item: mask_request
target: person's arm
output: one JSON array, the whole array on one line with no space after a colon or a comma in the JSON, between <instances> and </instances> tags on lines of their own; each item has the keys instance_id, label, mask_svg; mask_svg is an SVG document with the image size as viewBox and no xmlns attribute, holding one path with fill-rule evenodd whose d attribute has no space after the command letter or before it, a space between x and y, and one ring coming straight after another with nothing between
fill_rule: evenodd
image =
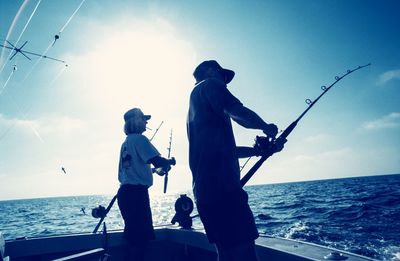
<instances>
[{"instance_id":1,"label":"person's arm","mask_svg":"<svg viewBox=\"0 0 400 261\"><path fill-rule=\"evenodd\" d=\"M153 173L157 173L158 175L162 176L168 173L171 169L171 165L175 165L176 163L175 159L173 156L171 159L167 159L160 156L156 156L152 158L146 163L148 163L152 164L155 168L151 169Z\"/></svg>"},{"instance_id":2,"label":"person's arm","mask_svg":"<svg viewBox=\"0 0 400 261\"><path fill-rule=\"evenodd\" d=\"M258 156L257 153L257 152L253 147L249 147L237 146L236 149L236 154L238 158L246 158L254 156Z\"/></svg>"},{"instance_id":3,"label":"person's arm","mask_svg":"<svg viewBox=\"0 0 400 261\"><path fill-rule=\"evenodd\" d=\"M278 131L277 125L267 123L259 116L253 111L244 106L240 104L237 104L224 111L237 123L242 126L246 128L253 129L258 129L263 130L264 133L271 137L275 137Z\"/></svg>"},{"instance_id":4,"label":"person's arm","mask_svg":"<svg viewBox=\"0 0 400 261\"><path fill-rule=\"evenodd\" d=\"M155 168L166 167L173 165L176 163L175 158L167 159L160 156L156 156L152 158L146 163L148 163L152 164Z\"/></svg>"}]
</instances>

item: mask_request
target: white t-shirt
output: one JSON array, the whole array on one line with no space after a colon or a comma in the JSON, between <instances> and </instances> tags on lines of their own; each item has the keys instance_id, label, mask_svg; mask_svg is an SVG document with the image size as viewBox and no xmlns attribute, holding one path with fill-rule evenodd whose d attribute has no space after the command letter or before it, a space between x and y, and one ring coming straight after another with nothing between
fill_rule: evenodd
<instances>
[{"instance_id":1,"label":"white t-shirt","mask_svg":"<svg viewBox=\"0 0 400 261\"><path fill-rule=\"evenodd\" d=\"M147 137L141 134L129 134L122 145L120 153L119 170L118 178L121 185L127 184L151 186L153 183L153 178L150 164L147 163L149 159L160 155L156 148L151 144Z\"/></svg>"}]
</instances>

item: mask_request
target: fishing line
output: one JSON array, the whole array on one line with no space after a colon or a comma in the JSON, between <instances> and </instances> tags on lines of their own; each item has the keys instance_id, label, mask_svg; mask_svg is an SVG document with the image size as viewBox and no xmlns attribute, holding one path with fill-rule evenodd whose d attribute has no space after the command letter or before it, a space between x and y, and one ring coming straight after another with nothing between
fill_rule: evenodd
<instances>
[{"instance_id":1,"label":"fishing line","mask_svg":"<svg viewBox=\"0 0 400 261\"><path fill-rule=\"evenodd\" d=\"M24 51L24 53L32 54L40 57L31 68L19 85L21 85L25 82L42 59L45 58L65 63L64 61L46 56L51 47L54 45L55 41L49 44L49 45L41 55L32 52ZM27 4L30 0L26 0L21 6L15 17L7 35L5 42L6 43L17 22L20 15ZM30 22L34 15L38 7L42 0L39 0L36 5L28 20L19 36L15 46L17 46L18 43ZM65 29L85 1L83 0L61 29L60 33ZM26 110L26 114L23 113L22 110L15 100L13 101L23 118L29 123L26 117L33 106L32 106ZM0 141L9 133L11 129L15 127L18 121L14 121L12 125L3 132L0 137ZM53 86L53 85L63 73L68 65L66 65L55 77L50 83L49 87ZM32 124L28 124L38 139L44 144L44 141L39 133ZM0 74L3 71L11 56L13 52L17 48L15 47L11 51L7 59L0 70ZM0 96L1 95L8 83L13 73L13 71L8 78L6 82L0 92ZM3 53L5 48L3 48L1 54L1 58L3 57ZM57 157L56 161L61 162ZM56 40L59 38L57 34Z\"/></svg>"},{"instance_id":2,"label":"fishing line","mask_svg":"<svg viewBox=\"0 0 400 261\"><path fill-rule=\"evenodd\" d=\"M46 55L49 50L53 45L53 41L46 49L40 57L32 67L21 82L20 85L24 83L31 74L38 64L43 58L48 58L66 63L60 60L51 58L46 56ZM25 7L29 0L25 0L25 1L21 6L17 14L14 18L12 25L10 28L5 41L6 42L18 19L18 18ZM24 28L17 41L16 45L30 22L38 7L42 0L39 0L36 6ZM70 17L60 31L61 33L70 22L74 16L81 7L85 0L83 0L78 7ZM65 70L67 66L65 66L56 76L51 82L49 86L52 86ZM0 90L0 95L1 95L8 83L13 73L13 71L9 76L1 91ZM0 138L0 140L7 134L12 127L6 130ZM0 72L4 69L4 68L10 57L13 51L11 51L6 63L5 62ZM2 54L3 54L4 49L3 47ZM27 114L28 112L30 110L27 110ZM35 130L34 132L38 134ZM40 138L42 141L44 140Z\"/></svg>"},{"instance_id":3,"label":"fishing line","mask_svg":"<svg viewBox=\"0 0 400 261\"><path fill-rule=\"evenodd\" d=\"M26 113L23 112L22 109L11 95L10 94L10 98L16 107L22 117L27 123L28 127L32 130L36 137L40 140L42 144L46 144L44 140L37 129L33 125L32 121L28 120L27 117L29 112L32 108L34 106L32 106L26 110ZM14 119L11 126L8 127L0 136L0 144L3 139L8 133L11 130L16 126L19 121L20 120ZM59 156L55 155L56 154L55 152L52 156L52 161L57 162L58 167L59 166L63 166L62 161ZM49 161L50 163L50 158Z\"/></svg>"},{"instance_id":4,"label":"fishing line","mask_svg":"<svg viewBox=\"0 0 400 261\"><path fill-rule=\"evenodd\" d=\"M7 33L6 38L4 41L4 43L5 45L10 36L20 15L25 7L29 1L30 0L25 0L23 4L20 7L15 16ZM3 57L4 51L4 47L1 52L0 61L1 62ZM0 73L1 73L5 65L0 69ZM8 57L7 61L9 59Z\"/></svg>"},{"instance_id":5,"label":"fishing line","mask_svg":"<svg viewBox=\"0 0 400 261\"><path fill-rule=\"evenodd\" d=\"M9 95L10 99L13 102L21 116L22 116L23 120L25 120L28 124L28 125L31 129L37 138L43 143L45 142L37 130L33 127L31 123L27 118L28 113L24 113L21 108L12 96L11 94L10 96ZM13 124L9 129L13 128L16 124L17 124L18 120L14 120ZM1 140L5 135L3 135L0 139ZM27 110L27 111L28 112L30 109Z\"/></svg>"},{"instance_id":6,"label":"fishing line","mask_svg":"<svg viewBox=\"0 0 400 261\"><path fill-rule=\"evenodd\" d=\"M25 114L22 109L17 103L14 98L10 95L10 97L12 101L17 108L17 109L24 119L27 120L27 116L28 116L31 109L32 109L33 105L26 109L26 110ZM66 69L66 67L65 67L61 69L61 70L51 82L49 85L49 88L53 86L53 85L57 80L63 73ZM0 142L7 134L16 124L16 122L13 122L15 123L11 126L5 131L0 136ZM44 143L44 141L38 131L31 126L30 126L33 131L38 138ZM15 69L13 69L13 70L9 77L10 78L15 71ZM1 95L5 87L6 86L4 86L2 90L0 91L0 95ZM6 83L5 85L8 83L6 81Z\"/></svg>"},{"instance_id":7,"label":"fishing line","mask_svg":"<svg viewBox=\"0 0 400 261\"><path fill-rule=\"evenodd\" d=\"M27 118L31 109L32 109L33 105L31 103L31 106L27 108L25 114L22 109L18 104L14 98L10 93L9 96L9 97L12 102L13 102L19 113L25 121L29 122L29 120ZM17 120L14 120L13 124L0 136L0 141L5 137L10 130L16 126L17 122ZM44 141L43 139L39 133L32 125L33 124L28 124L28 125L41 142L44 143ZM16 65L13 66L15 66L12 72L9 77L10 79L16 70ZM3 93L4 87L3 88L0 92L0 96ZM8 81L7 81L5 85L6 85Z\"/></svg>"},{"instance_id":8,"label":"fishing line","mask_svg":"<svg viewBox=\"0 0 400 261\"><path fill-rule=\"evenodd\" d=\"M14 98L10 95L11 100L12 100L17 108L17 109L22 116L23 119L28 122L28 125L34 133L43 144L44 142L44 141L39 133L36 129L36 127L35 129L27 118L27 114L23 112L21 108L17 103Z\"/></svg>"},{"instance_id":9,"label":"fishing line","mask_svg":"<svg viewBox=\"0 0 400 261\"><path fill-rule=\"evenodd\" d=\"M240 170L241 173L242 171L252 157L249 157L242 166Z\"/></svg>"},{"instance_id":10,"label":"fishing line","mask_svg":"<svg viewBox=\"0 0 400 261\"><path fill-rule=\"evenodd\" d=\"M22 31L19 36L15 44L16 47L22 36L30 22L34 14L35 14L38 7L42 0L39 0L30 16ZM8 62L12 54L12 51L11 51L2 68L0 69L0 73L2 72L5 66ZM7 34L6 40L8 40L8 36Z\"/></svg>"},{"instance_id":11,"label":"fishing line","mask_svg":"<svg viewBox=\"0 0 400 261\"><path fill-rule=\"evenodd\" d=\"M256 137L256 144L267 149L261 157L241 180L241 185L244 186L255 173L259 169L266 159L267 159L275 153L279 151L278 148L280 147L282 149L287 140L286 139L289 135L294 129L298 123L304 116L315 104L324 95L337 83L345 77L350 74L356 71L371 65L371 63L358 67L352 70L348 70L344 75L340 76L335 76L335 80L329 87L321 86L322 93L314 100L306 99L305 101L308 106L304 112L294 121L280 134L278 138L262 137Z\"/></svg>"},{"instance_id":12,"label":"fishing line","mask_svg":"<svg viewBox=\"0 0 400 261\"><path fill-rule=\"evenodd\" d=\"M342 76L335 76L335 81L329 87L323 86L321 88L323 92L313 101L306 99L306 103L309 105L305 111L293 122L281 133L279 137L273 140L269 141L273 145L286 142L286 139L296 126L300 120L326 92L338 82L345 77L353 72L363 68L371 65L370 63L363 66L359 66L352 70L347 70L346 74ZM276 152L270 149L270 151L259 159L240 181L242 186L243 187L250 179L266 160ZM199 217L199 213L195 215L190 217L191 219ZM269 137L261 137L266 139ZM257 143L257 138L256 141Z\"/></svg>"},{"instance_id":13,"label":"fishing line","mask_svg":"<svg viewBox=\"0 0 400 261\"><path fill-rule=\"evenodd\" d=\"M62 33L63 31L67 26L78 11L81 7L82 5L86 0L82 0L82 1L78 7L71 16L66 23L61 29L59 32Z\"/></svg>"},{"instance_id":14,"label":"fishing line","mask_svg":"<svg viewBox=\"0 0 400 261\"><path fill-rule=\"evenodd\" d=\"M0 136L0 144L2 140L8 133L15 125L16 124L13 124L7 128ZM2 118L2 115L1 116Z\"/></svg>"},{"instance_id":15,"label":"fishing line","mask_svg":"<svg viewBox=\"0 0 400 261\"><path fill-rule=\"evenodd\" d=\"M13 75L15 70L13 69L5 82L5 83L0 91L0 96L1 96L8 83Z\"/></svg>"},{"instance_id":16,"label":"fishing line","mask_svg":"<svg viewBox=\"0 0 400 261\"><path fill-rule=\"evenodd\" d=\"M65 71L67 68L65 65L53 79L50 83L49 86L50 87L52 87L54 84L58 79Z\"/></svg>"},{"instance_id":17,"label":"fishing line","mask_svg":"<svg viewBox=\"0 0 400 261\"><path fill-rule=\"evenodd\" d=\"M39 58L31 68L29 72L26 74L25 78L21 81L20 85L22 85L31 74L41 60L45 57L46 57L46 55L49 50L52 46L52 42L45 50Z\"/></svg>"},{"instance_id":18,"label":"fishing line","mask_svg":"<svg viewBox=\"0 0 400 261\"><path fill-rule=\"evenodd\" d=\"M33 71L39 63L43 58L46 58L58 61L65 63L65 61L48 57L46 55L55 42L52 41L44 51L39 58L31 68L24 78L21 82L20 85L22 85L32 73ZM63 32L78 11L86 0L82 0L78 7L77 8L69 18L62 28L60 29L59 33ZM42 0L39 0L27 23L24 28L19 37L16 44L14 45L17 45L22 35L26 29L37 9L39 5ZM5 66L9 59L12 54L12 51L11 51L8 58L7 59L6 63L4 63L3 68ZM1 69L0 74L1 72L3 69ZM28 53L30 52L25 52Z\"/></svg>"},{"instance_id":19,"label":"fishing line","mask_svg":"<svg viewBox=\"0 0 400 261\"><path fill-rule=\"evenodd\" d=\"M17 122L17 120L14 120L14 121L11 126L8 127L0 136L0 144L3 139L8 133L11 130L16 126ZM27 125L31 128L34 133L43 144L44 142L44 141L41 137L39 133L32 127L29 125L31 124Z\"/></svg>"}]
</instances>

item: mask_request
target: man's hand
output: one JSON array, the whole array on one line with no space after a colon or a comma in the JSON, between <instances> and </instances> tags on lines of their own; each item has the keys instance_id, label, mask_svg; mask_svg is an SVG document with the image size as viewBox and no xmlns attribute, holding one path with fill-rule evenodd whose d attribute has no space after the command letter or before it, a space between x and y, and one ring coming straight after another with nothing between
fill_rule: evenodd
<instances>
[{"instance_id":1,"label":"man's hand","mask_svg":"<svg viewBox=\"0 0 400 261\"><path fill-rule=\"evenodd\" d=\"M169 164L174 166L176 163L176 161L174 157L171 157L171 159L169 159Z\"/></svg>"},{"instance_id":2,"label":"man's hand","mask_svg":"<svg viewBox=\"0 0 400 261\"><path fill-rule=\"evenodd\" d=\"M164 176L165 175L171 170L171 166L169 164L168 166L157 168L156 168L154 172L160 176Z\"/></svg>"},{"instance_id":3,"label":"man's hand","mask_svg":"<svg viewBox=\"0 0 400 261\"><path fill-rule=\"evenodd\" d=\"M274 145L274 153L279 152L284 148L284 144L288 141L287 140L282 138L280 140L279 138L275 140Z\"/></svg>"},{"instance_id":4,"label":"man's hand","mask_svg":"<svg viewBox=\"0 0 400 261\"><path fill-rule=\"evenodd\" d=\"M167 174L171 170L171 166L175 165L176 163L176 161L174 157L170 158L172 159L167 159L167 165L153 169L153 174L154 172L160 176L163 176Z\"/></svg>"},{"instance_id":5,"label":"man's hand","mask_svg":"<svg viewBox=\"0 0 400 261\"><path fill-rule=\"evenodd\" d=\"M278 127L274 124L267 124L265 128L263 130L264 133L268 136L272 138L275 138L278 132Z\"/></svg>"}]
</instances>

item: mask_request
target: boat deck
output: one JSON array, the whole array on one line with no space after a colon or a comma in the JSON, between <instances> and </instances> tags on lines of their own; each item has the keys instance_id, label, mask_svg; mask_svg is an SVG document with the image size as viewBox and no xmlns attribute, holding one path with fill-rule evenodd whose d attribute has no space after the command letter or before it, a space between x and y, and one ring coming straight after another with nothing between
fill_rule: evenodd
<instances>
[{"instance_id":1,"label":"boat deck","mask_svg":"<svg viewBox=\"0 0 400 261\"><path fill-rule=\"evenodd\" d=\"M123 248L125 244L121 231L113 231L104 236L101 234L80 234L6 241L6 256L9 256L11 261L19 261L32 260L37 261L57 259L90 250L98 249L99 254L102 248L112 258L109 260L123 260ZM156 230L156 240L151 242L146 253L145 261L160 260L168 260L181 261L188 260L217 261L217 256L214 246L209 243L206 236L203 231L197 230L190 230L170 228L161 228ZM359 261L374 260L365 257L313 244L287 239L266 236L262 236L257 241L257 250L260 261L265 260L294 261L317 260L338 260ZM68 259L71 260L98 260L98 257L79 259Z\"/></svg>"}]
</instances>

